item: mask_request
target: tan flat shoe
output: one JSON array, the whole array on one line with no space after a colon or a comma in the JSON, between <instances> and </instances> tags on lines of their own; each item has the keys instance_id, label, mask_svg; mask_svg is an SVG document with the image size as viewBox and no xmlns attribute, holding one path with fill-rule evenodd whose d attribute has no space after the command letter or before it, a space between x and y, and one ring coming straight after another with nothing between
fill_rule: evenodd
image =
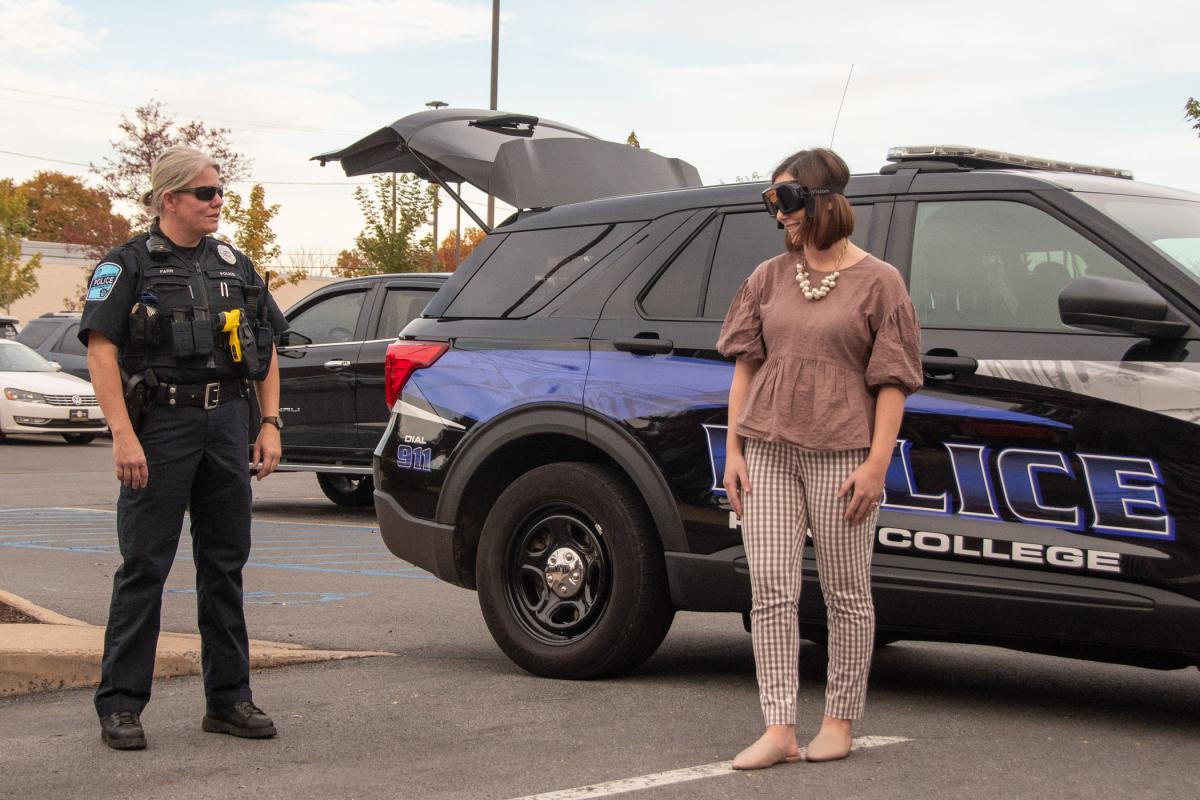
<instances>
[{"instance_id":1,"label":"tan flat shoe","mask_svg":"<svg viewBox=\"0 0 1200 800\"><path fill-rule=\"evenodd\" d=\"M754 743L740 752L733 760L732 768L736 770L752 770L768 768L781 763L794 763L800 761L802 757L799 752L790 755L764 735Z\"/></svg>"},{"instance_id":2,"label":"tan flat shoe","mask_svg":"<svg viewBox=\"0 0 1200 800\"><path fill-rule=\"evenodd\" d=\"M800 759L807 762L824 762L844 759L850 754L852 747L852 740L847 740L834 734L819 734L800 752Z\"/></svg>"}]
</instances>

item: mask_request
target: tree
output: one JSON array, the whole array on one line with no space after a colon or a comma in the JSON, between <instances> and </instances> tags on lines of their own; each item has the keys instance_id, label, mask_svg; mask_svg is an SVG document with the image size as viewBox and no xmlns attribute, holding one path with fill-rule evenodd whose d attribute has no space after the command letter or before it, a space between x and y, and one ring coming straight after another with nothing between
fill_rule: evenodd
<instances>
[{"instance_id":1,"label":"tree","mask_svg":"<svg viewBox=\"0 0 1200 800\"><path fill-rule=\"evenodd\" d=\"M39 171L34 177L20 185L28 202L29 226L25 235L31 239L79 246L90 259L99 260L108 250L129 239L130 225L127 219L113 212L111 200L104 192L85 185L79 178L54 171Z\"/></svg>"},{"instance_id":2,"label":"tree","mask_svg":"<svg viewBox=\"0 0 1200 800\"><path fill-rule=\"evenodd\" d=\"M248 201L244 206L240 194L226 190L222 212L226 221L235 226L233 241L241 251L245 253L260 270L268 270L272 266L279 266L281 251L270 224L281 208L279 204L266 205L264 187L256 183L251 189ZM271 273L269 288L273 290L285 285L298 283L308 274L302 270L276 271Z\"/></svg>"},{"instance_id":3,"label":"tree","mask_svg":"<svg viewBox=\"0 0 1200 800\"><path fill-rule=\"evenodd\" d=\"M356 250L343 250L339 252L332 273L337 277L355 277L361 275L372 274L370 266L362 253Z\"/></svg>"},{"instance_id":4,"label":"tree","mask_svg":"<svg viewBox=\"0 0 1200 800\"><path fill-rule=\"evenodd\" d=\"M339 256L335 272L344 277L355 275L403 272L428 272L433 243L431 234L418 239L418 233L428 222L433 203L433 190L413 175L397 177L373 175L371 190L359 186L355 191L355 198L365 219L364 230L355 238L355 250L352 255L344 251Z\"/></svg>"},{"instance_id":5,"label":"tree","mask_svg":"<svg viewBox=\"0 0 1200 800\"><path fill-rule=\"evenodd\" d=\"M25 265L21 263L21 241L29 228L29 204L24 192L9 179L0 180L0 305L7 310L13 302L36 291L38 284L36 272L40 264L40 254L34 254Z\"/></svg>"},{"instance_id":6,"label":"tree","mask_svg":"<svg viewBox=\"0 0 1200 800\"><path fill-rule=\"evenodd\" d=\"M1193 122L1192 127L1200 136L1200 101L1193 97L1189 97L1188 101L1185 104L1185 119Z\"/></svg>"},{"instance_id":7,"label":"tree","mask_svg":"<svg viewBox=\"0 0 1200 800\"><path fill-rule=\"evenodd\" d=\"M626 143L630 146L634 148L640 149L641 147L640 142L637 136L635 131L632 130L627 138Z\"/></svg>"},{"instance_id":8,"label":"tree","mask_svg":"<svg viewBox=\"0 0 1200 800\"><path fill-rule=\"evenodd\" d=\"M103 191L115 202L126 204L131 210L131 217L136 228L144 228L150 221L150 215L141 203L141 197L150 187L150 173L154 160L167 148L177 145L186 145L202 150L219 163L222 180L228 184L248 177L252 163L250 159L234 150L230 140L230 128L211 128L196 120L177 126L173 116L164 112L164 104L155 99L135 109L132 121L123 114L119 126L122 137L112 142L114 157L104 158L100 164L90 163L90 170L102 180Z\"/></svg>"},{"instance_id":9,"label":"tree","mask_svg":"<svg viewBox=\"0 0 1200 800\"><path fill-rule=\"evenodd\" d=\"M473 226L467 228L463 233L463 240L458 252L458 261L455 260L457 232L452 230L439 244L437 258L441 265L441 269L445 271L454 271L459 263L467 258L471 251L486 237L486 233L481 229Z\"/></svg>"}]
</instances>

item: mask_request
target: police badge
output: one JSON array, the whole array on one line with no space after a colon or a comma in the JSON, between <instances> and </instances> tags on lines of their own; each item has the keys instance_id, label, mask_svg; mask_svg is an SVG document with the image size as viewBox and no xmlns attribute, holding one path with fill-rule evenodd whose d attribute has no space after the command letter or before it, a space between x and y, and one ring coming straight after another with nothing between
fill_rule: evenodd
<instances>
[{"instance_id":1,"label":"police badge","mask_svg":"<svg viewBox=\"0 0 1200 800\"><path fill-rule=\"evenodd\" d=\"M236 264L236 258L231 248L223 243L217 246L217 253L222 260L231 265Z\"/></svg>"}]
</instances>

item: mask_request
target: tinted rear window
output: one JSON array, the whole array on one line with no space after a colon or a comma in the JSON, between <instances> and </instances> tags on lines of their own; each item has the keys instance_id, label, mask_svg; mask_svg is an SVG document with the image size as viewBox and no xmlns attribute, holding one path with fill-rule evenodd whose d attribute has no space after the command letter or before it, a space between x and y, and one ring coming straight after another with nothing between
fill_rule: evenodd
<instances>
[{"instance_id":1,"label":"tinted rear window","mask_svg":"<svg viewBox=\"0 0 1200 800\"><path fill-rule=\"evenodd\" d=\"M471 278L446 310L444 316L464 318L517 318L529 316L542 308L609 254L642 223L615 224L510 233L496 250Z\"/></svg>"},{"instance_id":2,"label":"tinted rear window","mask_svg":"<svg viewBox=\"0 0 1200 800\"><path fill-rule=\"evenodd\" d=\"M59 322L55 320L44 320L36 319L29 322L19 334L17 340L29 347L35 349L41 346L59 326Z\"/></svg>"}]
</instances>

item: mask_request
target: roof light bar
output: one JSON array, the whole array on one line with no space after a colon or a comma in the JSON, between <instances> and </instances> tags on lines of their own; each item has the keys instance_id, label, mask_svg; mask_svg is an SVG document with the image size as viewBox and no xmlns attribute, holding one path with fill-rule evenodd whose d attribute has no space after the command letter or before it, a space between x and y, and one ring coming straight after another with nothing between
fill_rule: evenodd
<instances>
[{"instance_id":1,"label":"roof light bar","mask_svg":"<svg viewBox=\"0 0 1200 800\"><path fill-rule=\"evenodd\" d=\"M1129 179L1133 179L1132 170L1062 161L988 149L957 145L924 145L920 146L900 146L889 148L887 161L899 163L914 160L943 160L961 163L967 166L1002 167L1061 171Z\"/></svg>"}]
</instances>

